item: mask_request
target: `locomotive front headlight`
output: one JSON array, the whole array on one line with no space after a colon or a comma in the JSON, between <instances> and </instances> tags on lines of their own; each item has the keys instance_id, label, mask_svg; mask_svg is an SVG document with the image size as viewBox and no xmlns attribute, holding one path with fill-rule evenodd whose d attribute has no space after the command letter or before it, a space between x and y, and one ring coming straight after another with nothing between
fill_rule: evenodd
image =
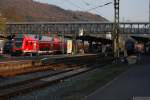
<instances>
[{"instance_id":1,"label":"locomotive front headlight","mask_svg":"<svg viewBox=\"0 0 150 100\"><path fill-rule=\"evenodd\" d=\"M36 46L36 43L34 43L34 46Z\"/></svg>"}]
</instances>

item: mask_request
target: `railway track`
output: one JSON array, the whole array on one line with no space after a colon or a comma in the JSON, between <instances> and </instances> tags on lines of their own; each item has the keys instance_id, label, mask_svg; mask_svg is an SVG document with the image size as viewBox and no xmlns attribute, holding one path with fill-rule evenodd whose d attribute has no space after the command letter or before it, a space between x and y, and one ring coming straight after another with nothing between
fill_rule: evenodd
<instances>
[{"instance_id":1,"label":"railway track","mask_svg":"<svg viewBox=\"0 0 150 100\"><path fill-rule=\"evenodd\" d=\"M0 87L0 99L8 99L15 96L26 93L33 91L37 89L41 89L40 88L49 86L56 83L62 82L62 80L78 75L85 72L90 71L100 66L106 65L104 64L100 64L102 65L96 64L87 64L85 65L84 63L84 65L76 67L66 69L59 71L57 71L49 75L44 76L40 77L38 77L31 79L15 83ZM94 67L89 67L92 66ZM107 63L108 65L108 62Z\"/></svg>"},{"instance_id":2,"label":"railway track","mask_svg":"<svg viewBox=\"0 0 150 100\"><path fill-rule=\"evenodd\" d=\"M62 56L55 56L51 58L51 57L40 58L34 59L33 57L31 61L31 59L25 60L17 60L17 59L13 61L7 62L1 62L0 65L0 76L4 77L20 75L30 73L44 71L49 70L53 70L63 68L67 66L70 67L72 63L73 64L77 65L76 64L89 62L93 62L93 59L94 58L95 60L96 56L97 55L79 55L75 56L64 55L64 56L60 57ZM71 64L69 65L68 63L69 63ZM60 65L57 64L62 64ZM61 66L59 67L56 66ZM92 61L90 61L91 60L92 60Z\"/></svg>"}]
</instances>

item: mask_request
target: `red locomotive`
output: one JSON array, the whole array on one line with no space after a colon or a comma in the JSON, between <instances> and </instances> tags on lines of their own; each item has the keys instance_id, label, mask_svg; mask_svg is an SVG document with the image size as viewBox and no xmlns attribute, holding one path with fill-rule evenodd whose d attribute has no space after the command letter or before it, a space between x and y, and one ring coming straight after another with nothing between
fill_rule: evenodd
<instances>
[{"instance_id":1,"label":"red locomotive","mask_svg":"<svg viewBox=\"0 0 150 100\"><path fill-rule=\"evenodd\" d=\"M56 36L52 37L48 36L28 34L23 34L20 36L16 36L13 40L9 40L8 43L7 41L4 47L4 52L7 53L11 53L13 55L17 55L24 54L22 55L29 54L36 54L34 55L41 54L46 54L59 53L66 52L66 41L61 39L60 40L58 36Z\"/></svg>"}]
</instances>

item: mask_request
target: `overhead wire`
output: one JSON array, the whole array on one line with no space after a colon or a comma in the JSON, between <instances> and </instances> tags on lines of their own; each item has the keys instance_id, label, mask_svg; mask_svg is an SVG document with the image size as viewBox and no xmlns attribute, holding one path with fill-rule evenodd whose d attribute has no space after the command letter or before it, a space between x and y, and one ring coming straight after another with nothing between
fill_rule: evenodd
<instances>
[{"instance_id":1,"label":"overhead wire","mask_svg":"<svg viewBox=\"0 0 150 100\"><path fill-rule=\"evenodd\" d=\"M62 4L67 1L65 0L63 0L59 3Z\"/></svg>"},{"instance_id":2,"label":"overhead wire","mask_svg":"<svg viewBox=\"0 0 150 100\"><path fill-rule=\"evenodd\" d=\"M114 2L109 2L107 3L106 3L102 5L97 6L89 9L87 10L92 10L102 7L106 6L113 3Z\"/></svg>"},{"instance_id":3,"label":"overhead wire","mask_svg":"<svg viewBox=\"0 0 150 100\"><path fill-rule=\"evenodd\" d=\"M91 4L83 0L81 0L85 5L90 6Z\"/></svg>"},{"instance_id":4,"label":"overhead wire","mask_svg":"<svg viewBox=\"0 0 150 100\"><path fill-rule=\"evenodd\" d=\"M87 12L89 12L93 10L98 13L99 13L101 12L97 11L98 8L106 6L112 4L114 2L109 2L102 5L97 6L89 9L88 10L79 6L73 2L69 0L67 0L67 4L68 3L79 9L83 10ZM91 4L84 0L80 0L87 6L90 6ZM64 0L63 0L64 2L66 1ZM92 4L92 6L93 6L93 5Z\"/></svg>"},{"instance_id":5,"label":"overhead wire","mask_svg":"<svg viewBox=\"0 0 150 100\"><path fill-rule=\"evenodd\" d=\"M98 9L98 8L106 6L113 3L114 2L109 2L102 5L97 5L99 6L93 5L84 0L81 0L84 4L88 6L92 5L93 6L97 6L89 9L88 10Z\"/></svg>"},{"instance_id":6,"label":"overhead wire","mask_svg":"<svg viewBox=\"0 0 150 100\"><path fill-rule=\"evenodd\" d=\"M69 3L75 7L80 9L83 10L83 8L82 8L71 1L70 0L66 0L70 2L67 3ZM85 10L85 9L84 8L84 10Z\"/></svg>"},{"instance_id":7,"label":"overhead wire","mask_svg":"<svg viewBox=\"0 0 150 100\"><path fill-rule=\"evenodd\" d=\"M79 6L75 4L69 0L68 0L70 4L71 4L76 7L82 10L83 10L83 8L82 8ZM86 8L85 10L84 8L84 11L89 12ZM95 10L95 12L100 13L99 11ZM87 2L83 1L85 4L88 4ZM89 4L89 5L90 5L91 4Z\"/></svg>"}]
</instances>

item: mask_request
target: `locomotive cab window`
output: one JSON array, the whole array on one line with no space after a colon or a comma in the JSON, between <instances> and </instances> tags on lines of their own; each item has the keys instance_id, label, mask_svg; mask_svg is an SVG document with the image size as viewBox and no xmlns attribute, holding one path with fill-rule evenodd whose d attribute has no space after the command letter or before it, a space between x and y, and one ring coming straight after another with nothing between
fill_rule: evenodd
<instances>
[{"instance_id":1,"label":"locomotive cab window","mask_svg":"<svg viewBox=\"0 0 150 100\"><path fill-rule=\"evenodd\" d=\"M25 45L27 46L28 45L28 41L26 41Z\"/></svg>"},{"instance_id":2,"label":"locomotive cab window","mask_svg":"<svg viewBox=\"0 0 150 100\"><path fill-rule=\"evenodd\" d=\"M32 42L30 42L30 45L32 45Z\"/></svg>"}]
</instances>

